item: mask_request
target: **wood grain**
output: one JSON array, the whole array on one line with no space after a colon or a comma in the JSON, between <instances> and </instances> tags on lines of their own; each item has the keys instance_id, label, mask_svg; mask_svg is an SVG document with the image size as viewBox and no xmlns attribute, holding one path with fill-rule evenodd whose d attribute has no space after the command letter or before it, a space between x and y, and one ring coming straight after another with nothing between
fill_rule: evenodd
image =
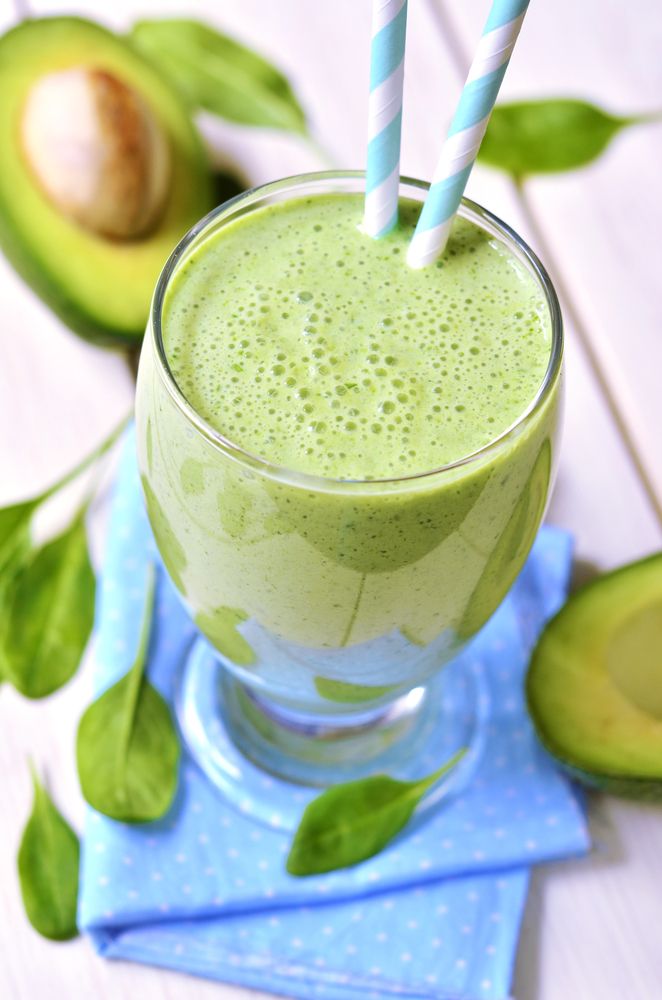
<instances>
[{"instance_id":1,"label":"wood grain","mask_svg":"<svg viewBox=\"0 0 662 1000\"><path fill-rule=\"evenodd\" d=\"M572 294L573 309L593 363L626 428L642 470L662 512L662 447L658 430L662 424L662 394L657 390L662 330L662 298L654 292L660 269L659 234L662 228L662 121L621 132L605 155L585 169L559 177L537 178L527 183L526 196L558 274ZM501 100L551 96L571 96L591 100L616 114L660 114L662 107L662 17L659 9L645 0L621 4L599 0L532 4L502 89ZM432 0L443 15L443 22L467 60L481 29L484 12L480 4Z\"/></svg>"}]
</instances>

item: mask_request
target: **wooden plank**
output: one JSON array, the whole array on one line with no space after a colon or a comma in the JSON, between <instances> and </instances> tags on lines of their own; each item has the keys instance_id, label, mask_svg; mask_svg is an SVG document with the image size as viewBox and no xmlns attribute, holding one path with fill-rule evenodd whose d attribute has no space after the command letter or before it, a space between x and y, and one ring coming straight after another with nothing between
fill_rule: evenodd
<instances>
[{"instance_id":1,"label":"wooden plank","mask_svg":"<svg viewBox=\"0 0 662 1000\"><path fill-rule=\"evenodd\" d=\"M632 129L619 135L605 155L588 168L561 176L535 179L527 183L526 196L559 275L568 290L592 363L599 371L619 411L662 511L662 448L659 431L662 421L662 394L659 390L659 374L662 369L662 299L657 291L662 260L659 234L662 230L662 123ZM659 113L662 88L662 18L658 9L645 0L606 4L601 0L558 0L554 3L532 3L503 86L500 100L550 96L576 96L593 101L616 114ZM481 30L487 4L435 0L444 15L446 27L459 38L465 60L472 51Z\"/></svg>"},{"instance_id":2,"label":"wooden plank","mask_svg":"<svg viewBox=\"0 0 662 1000\"><path fill-rule=\"evenodd\" d=\"M662 959L657 932L662 923L662 906L659 892L660 866L660 807L599 796L590 799L589 816L595 847L590 859L539 866L534 871L522 929L513 992L517 1000L657 1000L662 982Z\"/></svg>"}]
</instances>

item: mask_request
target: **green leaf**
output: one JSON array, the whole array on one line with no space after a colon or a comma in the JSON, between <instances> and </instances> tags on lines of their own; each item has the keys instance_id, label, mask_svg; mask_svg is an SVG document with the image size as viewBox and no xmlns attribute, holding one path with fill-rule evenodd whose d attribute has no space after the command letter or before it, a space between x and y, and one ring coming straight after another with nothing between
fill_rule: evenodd
<instances>
[{"instance_id":1,"label":"green leaf","mask_svg":"<svg viewBox=\"0 0 662 1000\"><path fill-rule=\"evenodd\" d=\"M566 99L551 99L502 104L495 107L478 154L478 160L507 172L520 179L533 174L565 171L584 166L598 157L617 133L623 128L649 120L643 117L615 117L596 106L580 100Z\"/></svg>"},{"instance_id":2,"label":"green leaf","mask_svg":"<svg viewBox=\"0 0 662 1000\"><path fill-rule=\"evenodd\" d=\"M29 697L43 697L64 684L75 671L92 628L95 583L88 557L84 529L80 515L63 535L37 551L31 547L30 526L33 515L39 507L101 457L115 444L129 421L127 417L89 454L57 481L41 493L25 501L0 509L0 678L11 680L21 692Z\"/></svg>"},{"instance_id":3,"label":"green leaf","mask_svg":"<svg viewBox=\"0 0 662 1000\"><path fill-rule=\"evenodd\" d=\"M9 608L10 598L18 576L29 558L30 554L29 536L27 534L22 538L17 536L10 553L6 557L0 570L0 679L8 681L10 673L6 655L3 637L12 626Z\"/></svg>"},{"instance_id":4,"label":"green leaf","mask_svg":"<svg viewBox=\"0 0 662 1000\"><path fill-rule=\"evenodd\" d=\"M60 814L33 771L34 798L32 811L23 833L17 859L18 872L23 903L30 923L44 937L58 941L69 940L78 934L76 923L79 859L79 842L75 834Z\"/></svg>"},{"instance_id":5,"label":"green leaf","mask_svg":"<svg viewBox=\"0 0 662 1000\"><path fill-rule=\"evenodd\" d=\"M169 709L165 701L144 676L154 604L155 568L150 566L141 630L136 657L128 673L87 708L79 724L76 749L78 773L83 795L91 806L112 819L128 822L143 822L158 819L168 811L176 792L179 756L179 742Z\"/></svg>"},{"instance_id":6,"label":"green leaf","mask_svg":"<svg viewBox=\"0 0 662 1000\"><path fill-rule=\"evenodd\" d=\"M33 499L0 510L0 620L6 629L10 623L10 617L7 605L8 598L20 569L24 566L30 551L30 522L37 504ZM5 680L9 674L2 642L0 640L0 679Z\"/></svg>"},{"instance_id":7,"label":"green leaf","mask_svg":"<svg viewBox=\"0 0 662 1000\"><path fill-rule=\"evenodd\" d=\"M292 875L303 876L318 874L355 865L379 853L406 825L424 794L461 759L465 752L461 750L433 774L417 781L406 782L379 775L329 788L307 806L295 835L286 864L287 871Z\"/></svg>"},{"instance_id":8,"label":"green leaf","mask_svg":"<svg viewBox=\"0 0 662 1000\"><path fill-rule=\"evenodd\" d=\"M13 549L13 544L17 536L28 536L30 522L36 509L76 478L95 461L103 456L116 442L126 427L130 418L127 417L95 448L74 467L41 493L22 502L0 509L0 572L3 568L5 553Z\"/></svg>"},{"instance_id":9,"label":"green leaf","mask_svg":"<svg viewBox=\"0 0 662 1000\"><path fill-rule=\"evenodd\" d=\"M305 115L286 77L258 54L201 22L188 19L141 20L133 26L130 37L138 49L155 64L171 80L194 107L204 109L229 120L243 124L281 129L306 135Z\"/></svg>"},{"instance_id":10,"label":"green leaf","mask_svg":"<svg viewBox=\"0 0 662 1000\"><path fill-rule=\"evenodd\" d=\"M7 584L2 601L4 618L0 635L0 662L7 677L21 693L30 698L42 698L64 685L75 673L92 630L94 615L95 579L89 559L83 511L64 532L40 548L29 553L19 564L13 577Z\"/></svg>"},{"instance_id":11,"label":"green leaf","mask_svg":"<svg viewBox=\"0 0 662 1000\"><path fill-rule=\"evenodd\" d=\"M0 573L4 572L5 567L13 560L15 552L29 538L29 527L32 516L39 502L36 498L0 509Z\"/></svg>"}]
</instances>

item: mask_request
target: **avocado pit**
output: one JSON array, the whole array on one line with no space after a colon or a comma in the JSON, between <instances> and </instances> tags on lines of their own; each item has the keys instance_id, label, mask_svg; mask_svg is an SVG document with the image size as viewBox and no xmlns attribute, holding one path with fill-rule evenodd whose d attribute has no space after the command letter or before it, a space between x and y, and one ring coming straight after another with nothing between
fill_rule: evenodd
<instances>
[{"instance_id":1,"label":"avocado pit","mask_svg":"<svg viewBox=\"0 0 662 1000\"><path fill-rule=\"evenodd\" d=\"M137 93L114 75L101 68L79 66L47 74L38 78L29 90L21 118L21 137L24 155L35 179L50 202L63 214L94 234L117 240L129 240L144 236L154 229L162 216L168 194L171 171L170 149L166 135L151 110Z\"/></svg>"}]
</instances>

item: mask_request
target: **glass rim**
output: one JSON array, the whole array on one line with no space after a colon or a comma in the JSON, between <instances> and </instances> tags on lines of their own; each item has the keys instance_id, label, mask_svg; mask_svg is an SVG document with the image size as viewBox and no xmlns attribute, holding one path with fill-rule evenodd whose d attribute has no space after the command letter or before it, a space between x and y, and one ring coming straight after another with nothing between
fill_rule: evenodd
<instances>
[{"instance_id":1,"label":"glass rim","mask_svg":"<svg viewBox=\"0 0 662 1000\"><path fill-rule=\"evenodd\" d=\"M251 188L222 203L204 216L183 236L169 256L159 276L151 304L149 325L159 373L172 400L193 427L217 448L234 459L275 479L315 490L355 490L417 483L477 464L505 447L529 422L547 400L560 372L563 355L563 327L561 311L557 295L548 273L536 254L511 226L471 199L462 198L459 214L474 216L479 225L484 221L509 248L514 247L540 285L550 317L552 340L548 365L537 392L517 419L495 438L466 456L430 469L398 476L366 478L330 477L288 468L243 448L215 429L196 411L180 388L168 362L163 339L162 314L167 288L179 265L191 247L216 223L243 203L252 204L282 191L327 182L365 180L365 172L358 170L327 170L293 175ZM427 182L401 175L400 185L426 193L431 185Z\"/></svg>"}]
</instances>

